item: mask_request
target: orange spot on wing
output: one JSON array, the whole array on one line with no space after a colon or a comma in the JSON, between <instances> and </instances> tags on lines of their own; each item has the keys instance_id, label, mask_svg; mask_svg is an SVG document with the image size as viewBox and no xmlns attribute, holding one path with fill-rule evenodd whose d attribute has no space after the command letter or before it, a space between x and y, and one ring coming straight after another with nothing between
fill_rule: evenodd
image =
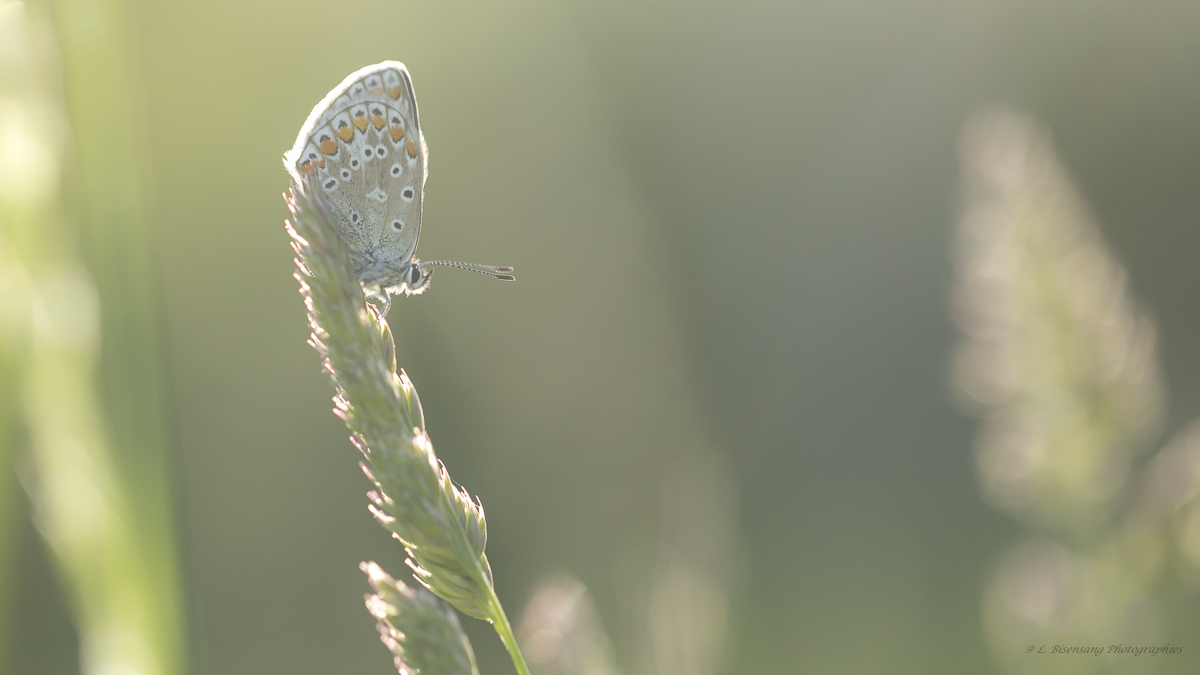
<instances>
[{"instance_id":1,"label":"orange spot on wing","mask_svg":"<svg viewBox=\"0 0 1200 675\"><path fill-rule=\"evenodd\" d=\"M308 176L314 174L316 171L316 169L311 161L305 161L298 166L299 172L302 176Z\"/></svg>"},{"instance_id":2,"label":"orange spot on wing","mask_svg":"<svg viewBox=\"0 0 1200 675\"><path fill-rule=\"evenodd\" d=\"M365 132L368 123L365 114L360 113L352 119L353 125L361 131Z\"/></svg>"},{"instance_id":3,"label":"orange spot on wing","mask_svg":"<svg viewBox=\"0 0 1200 675\"><path fill-rule=\"evenodd\" d=\"M373 115L370 120L377 130L382 129L387 123L386 119L380 115Z\"/></svg>"},{"instance_id":4,"label":"orange spot on wing","mask_svg":"<svg viewBox=\"0 0 1200 675\"><path fill-rule=\"evenodd\" d=\"M319 168L325 168L325 160L322 156L313 160L314 165Z\"/></svg>"},{"instance_id":5,"label":"orange spot on wing","mask_svg":"<svg viewBox=\"0 0 1200 675\"><path fill-rule=\"evenodd\" d=\"M396 86L394 87L388 87L386 90L389 95L394 99L399 99L401 91L401 87Z\"/></svg>"},{"instance_id":6,"label":"orange spot on wing","mask_svg":"<svg viewBox=\"0 0 1200 675\"><path fill-rule=\"evenodd\" d=\"M336 134L345 142L349 142L353 139L354 131L350 125L347 125L343 120L340 127L336 130Z\"/></svg>"},{"instance_id":7,"label":"orange spot on wing","mask_svg":"<svg viewBox=\"0 0 1200 675\"><path fill-rule=\"evenodd\" d=\"M381 86L377 88L373 88L368 90L368 94L374 97L378 97L382 94L384 90Z\"/></svg>"},{"instance_id":8,"label":"orange spot on wing","mask_svg":"<svg viewBox=\"0 0 1200 675\"><path fill-rule=\"evenodd\" d=\"M318 147L324 154L331 155L336 154L338 150L337 141L328 136L323 136L321 139Z\"/></svg>"},{"instance_id":9,"label":"orange spot on wing","mask_svg":"<svg viewBox=\"0 0 1200 675\"><path fill-rule=\"evenodd\" d=\"M407 141L407 152L410 157L416 157L417 153L416 147L413 141L411 139Z\"/></svg>"},{"instance_id":10,"label":"orange spot on wing","mask_svg":"<svg viewBox=\"0 0 1200 675\"><path fill-rule=\"evenodd\" d=\"M391 125L389 130L393 142L398 142L404 137L405 133L403 127L398 125Z\"/></svg>"}]
</instances>

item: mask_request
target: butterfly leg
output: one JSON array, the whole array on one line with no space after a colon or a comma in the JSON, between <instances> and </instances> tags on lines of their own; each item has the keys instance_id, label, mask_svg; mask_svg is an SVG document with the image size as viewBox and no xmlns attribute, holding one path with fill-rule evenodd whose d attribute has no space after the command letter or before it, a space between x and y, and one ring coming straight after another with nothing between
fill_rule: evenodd
<instances>
[{"instance_id":1,"label":"butterfly leg","mask_svg":"<svg viewBox=\"0 0 1200 675\"><path fill-rule=\"evenodd\" d=\"M392 295L386 290L380 288L384 301L383 307L380 312L380 320L386 318L392 302Z\"/></svg>"}]
</instances>

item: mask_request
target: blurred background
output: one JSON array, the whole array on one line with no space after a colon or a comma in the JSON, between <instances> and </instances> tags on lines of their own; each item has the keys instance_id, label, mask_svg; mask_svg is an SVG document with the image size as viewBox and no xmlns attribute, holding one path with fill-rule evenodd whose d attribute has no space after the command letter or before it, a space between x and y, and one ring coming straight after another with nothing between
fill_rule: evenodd
<instances>
[{"instance_id":1,"label":"blurred background","mask_svg":"<svg viewBox=\"0 0 1200 675\"><path fill-rule=\"evenodd\" d=\"M407 63L431 155L419 256L515 266L518 283L506 285L443 269L428 294L395 302L390 315L400 362L418 388L438 457L487 510L495 585L538 673L803 673L1199 672L1200 435L1188 431L1200 414L1200 4L1184 0L857 0L702 2L152 2L148 0L3 0L0 4L0 361L0 671L16 673L394 673L363 604L362 559L403 573L403 552L367 514L364 480L312 348L285 235L281 157L314 105L352 70L389 58ZM1025 645L1170 644L1184 651L1155 657L1027 656ZM464 618L483 674L513 672L491 627Z\"/></svg>"}]
</instances>

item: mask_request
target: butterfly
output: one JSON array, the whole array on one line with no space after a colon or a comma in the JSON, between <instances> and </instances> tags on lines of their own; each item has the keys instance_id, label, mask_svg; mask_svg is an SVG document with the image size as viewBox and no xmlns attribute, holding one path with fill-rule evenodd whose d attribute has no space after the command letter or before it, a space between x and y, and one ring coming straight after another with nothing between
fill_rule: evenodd
<instances>
[{"instance_id":1,"label":"butterfly","mask_svg":"<svg viewBox=\"0 0 1200 675\"><path fill-rule=\"evenodd\" d=\"M416 98L406 65L396 61L386 61L362 68L347 77L315 106L299 133L294 146L284 154L284 165L298 186L307 182L325 202L332 224L351 254L354 270L368 295L383 300L385 316L395 294L415 295L426 291L435 265L469 270L510 282L512 268L442 260L420 261L414 256L420 233L424 185L427 177L428 148L420 127Z\"/></svg>"}]
</instances>

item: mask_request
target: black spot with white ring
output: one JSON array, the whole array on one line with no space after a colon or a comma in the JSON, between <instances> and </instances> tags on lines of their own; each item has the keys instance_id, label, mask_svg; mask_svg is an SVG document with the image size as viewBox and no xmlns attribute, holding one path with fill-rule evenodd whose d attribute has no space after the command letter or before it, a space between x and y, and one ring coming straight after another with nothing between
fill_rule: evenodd
<instances>
[{"instance_id":1,"label":"black spot with white ring","mask_svg":"<svg viewBox=\"0 0 1200 675\"><path fill-rule=\"evenodd\" d=\"M357 225L361 220L360 214L356 211L351 211L350 219L351 223Z\"/></svg>"},{"instance_id":2,"label":"black spot with white ring","mask_svg":"<svg viewBox=\"0 0 1200 675\"><path fill-rule=\"evenodd\" d=\"M414 189L410 186L404 188L401 194L403 201L407 202L411 202L415 195Z\"/></svg>"},{"instance_id":3,"label":"black spot with white ring","mask_svg":"<svg viewBox=\"0 0 1200 675\"><path fill-rule=\"evenodd\" d=\"M402 172L402 166L398 161L391 166L390 173L391 177L399 177Z\"/></svg>"},{"instance_id":4,"label":"black spot with white ring","mask_svg":"<svg viewBox=\"0 0 1200 675\"><path fill-rule=\"evenodd\" d=\"M395 232L399 232L403 231L404 225L405 225L403 221L398 219L391 221L391 227Z\"/></svg>"},{"instance_id":5,"label":"black spot with white ring","mask_svg":"<svg viewBox=\"0 0 1200 675\"><path fill-rule=\"evenodd\" d=\"M352 174L351 174L350 170L346 168L341 168L340 175L343 180L349 180Z\"/></svg>"},{"instance_id":6,"label":"black spot with white ring","mask_svg":"<svg viewBox=\"0 0 1200 675\"><path fill-rule=\"evenodd\" d=\"M386 147L382 144L376 145L375 152L376 156L380 159L386 158L388 153Z\"/></svg>"},{"instance_id":7,"label":"black spot with white ring","mask_svg":"<svg viewBox=\"0 0 1200 675\"><path fill-rule=\"evenodd\" d=\"M350 167L356 171L361 166L360 162L358 158L352 158L350 162Z\"/></svg>"},{"instance_id":8,"label":"black spot with white ring","mask_svg":"<svg viewBox=\"0 0 1200 675\"><path fill-rule=\"evenodd\" d=\"M336 178L331 177L324 182L323 186L326 191L331 191L335 190L338 186L338 182Z\"/></svg>"}]
</instances>

